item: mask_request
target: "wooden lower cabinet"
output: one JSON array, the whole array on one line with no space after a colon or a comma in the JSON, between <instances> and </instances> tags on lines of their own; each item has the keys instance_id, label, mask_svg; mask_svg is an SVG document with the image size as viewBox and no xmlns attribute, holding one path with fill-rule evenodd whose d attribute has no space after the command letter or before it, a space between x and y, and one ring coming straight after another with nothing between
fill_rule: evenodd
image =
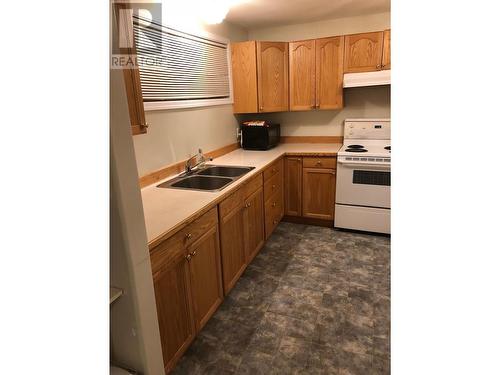
<instances>
[{"instance_id":1,"label":"wooden lower cabinet","mask_svg":"<svg viewBox=\"0 0 500 375\"><path fill-rule=\"evenodd\" d=\"M234 285L246 267L246 262L244 240L244 225L243 204L225 216L220 218L220 229L221 249L223 276L223 281L224 291L226 295Z\"/></svg>"},{"instance_id":2,"label":"wooden lower cabinet","mask_svg":"<svg viewBox=\"0 0 500 375\"><path fill-rule=\"evenodd\" d=\"M192 291L192 296L195 322L197 331L201 330L208 320L213 314L222 302L223 298L219 244L219 234L217 226L213 227L188 249L190 258L189 263Z\"/></svg>"},{"instance_id":3,"label":"wooden lower cabinet","mask_svg":"<svg viewBox=\"0 0 500 375\"><path fill-rule=\"evenodd\" d=\"M284 198L285 202L285 215L290 216L302 216L302 157L286 157L285 160L285 184L284 182L285 190Z\"/></svg>"},{"instance_id":4,"label":"wooden lower cabinet","mask_svg":"<svg viewBox=\"0 0 500 375\"><path fill-rule=\"evenodd\" d=\"M244 227L244 238L246 262L247 264L251 262L263 245L265 240L264 229L264 207L263 188L261 187L245 200L243 217Z\"/></svg>"},{"instance_id":5,"label":"wooden lower cabinet","mask_svg":"<svg viewBox=\"0 0 500 375\"><path fill-rule=\"evenodd\" d=\"M205 324L223 300L217 211L216 206L199 218L164 241L152 250L150 255L163 358L166 373L170 372L192 341L197 333Z\"/></svg>"},{"instance_id":6,"label":"wooden lower cabinet","mask_svg":"<svg viewBox=\"0 0 500 375\"><path fill-rule=\"evenodd\" d=\"M180 253L172 259L158 272L153 276L158 319L164 364L167 374L175 365L175 364L187 348L195 336L196 330L193 317L193 312L191 300L191 291L189 270L189 266L185 253Z\"/></svg>"},{"instance_id":7,"label":"wooden lower cabinet","mask_svg":"<svg viewBox=\"0 0 500 375\"><path fill-rule=\"evenodd\" d=\"M333 220L334 216L335 186L335 169L317 168L303 168L303 198L302 215L307 218L327 220Z\"/></svg>"}]
</instances>

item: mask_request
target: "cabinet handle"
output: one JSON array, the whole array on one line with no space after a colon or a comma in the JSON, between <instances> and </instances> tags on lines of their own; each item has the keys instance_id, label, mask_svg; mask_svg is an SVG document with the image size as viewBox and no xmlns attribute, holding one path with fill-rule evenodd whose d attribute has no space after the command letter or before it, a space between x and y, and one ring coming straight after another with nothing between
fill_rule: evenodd
<instances>
[{"instance_id":1,"label":"cabinet handle","mask_svg":"<svg viewBox=\"0 0 500 375\"><path fill-rule=\"evenodd\" d=\"M378 69L382 68L381 67L381 65L379 64L375 67Z\"/></svg>"},{"instance_id":2,"label":"cabinet handle","mask_svg":"<svg viewBox=\"0 0 500 375\"><path fill-rule=\"evenodd\" d=\"M193 255L189 254L185 256L186 260L189 262L191 260L192 256Z\"/></svg>"},{"instance_id":3,"label":"cabinet handle","mask_svg":"<svg viewBox=\"0 0 500 375\"><path fill-rule=\"evenodd\" d=\"M190 255L193 257L197 254L197 252L195 249Z\"/></svg>"},{"instance_id":4,"label":"cabinet handle","mask_svg":"<svg viewBox=\"0 0 500 375\"><path fill-rule=\"evenodd\" d=\"M316 164L317 165L322 165L322 162L321 161L317 161Z\"/></svg>"},{"instance_id":5,"label":"cabinet handle","mask_svg":"<svg viewBox=\"0 0 500 375\"><path fill-rule=\"evenodd\" d=\"M248 208L252 205L250 203L246 203L245 206L245 208Z\"/></svg>"},{"instance_id":6,"label":"cabinet handle","mask_svg":"<svg viewBox=\"0 0 500 375\"><path fill-rule=\"evenodd\" d=\"M273 191L275 189L276 185L274 183L272 186Z\"/></svg>"},{"instance_id":7,"label":"cabinet handle","mask_svg":"<svg viewBox=\"0 0 500 375\"><path fill-rule=\"evenodd\" d=\"M272 207L276 207L276 202L273 202L272 205Z\"/></svg>"},{"instance_id":8,"label":"cabinet handle","mask_svg":"<svg viewBox=\"0 0 500 375\"><path fill-rule=\"evenodd\" d=\"M260 110L262 111L264 108L263 106L260 106L259 109Z\"/></svg>"},{"instance_id":9,"label":"cabinet handle","mask_svg":"<svg viewBox=\"0 0 500 375\"><path fill-rule=\"evenodd\" d=\"M277 220L273 220L273 224L277 224Z\"/></svg>"},{"instance_id":10,"label":"cabinet handle","mask_svg":"<svg viewBox=\"0 0 500 375\"><path fill-rule=\"evenodd\" d=\"M186 239L188 240L192 238L192 234L191 233L187 233L185 236Z\"/></svg>"}]
</instances>

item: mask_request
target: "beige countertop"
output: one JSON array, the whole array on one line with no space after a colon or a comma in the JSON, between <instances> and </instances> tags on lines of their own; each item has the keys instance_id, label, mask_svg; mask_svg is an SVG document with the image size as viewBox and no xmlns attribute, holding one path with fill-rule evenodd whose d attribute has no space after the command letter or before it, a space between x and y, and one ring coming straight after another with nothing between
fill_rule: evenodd
<instances>
[{"instance_id":1,"label":"beige countertop","mask_svg":"<svg viewBox=\"0 0 500 375\"><path fill-rule=\"evenodd\" d=\"M161 188L156 188L159 184L172 178L172 176L141 189L148 243L151 245L156 244L157 240L180 228L183 224L220 201L231 192L254 175L262 171L262 169L283 155L335 156L343 144L338 143L320 144L285 143L267 151L252 151L239 149L214 159L210 164L242 166L252 166L256 168L221 191L215 192Z\"/></svg>"}]
</instances>

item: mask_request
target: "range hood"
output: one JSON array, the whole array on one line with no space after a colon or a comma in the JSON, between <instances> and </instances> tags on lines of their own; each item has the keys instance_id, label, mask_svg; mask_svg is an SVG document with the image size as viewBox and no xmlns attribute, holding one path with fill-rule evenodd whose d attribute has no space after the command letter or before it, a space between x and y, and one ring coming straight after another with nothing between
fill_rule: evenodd
<instances>
[{"instance_id":1,"label":"range hood","mask_svg":"<svg viewBox=\"0 0 500 375\"><path fill-rule=\"evenodd\" d=\"M343 86L344 88L370 86L387 85L391 85L391 70L381 70L374 72L349 73L344 74Z\"/></svg>"}]
</instances>

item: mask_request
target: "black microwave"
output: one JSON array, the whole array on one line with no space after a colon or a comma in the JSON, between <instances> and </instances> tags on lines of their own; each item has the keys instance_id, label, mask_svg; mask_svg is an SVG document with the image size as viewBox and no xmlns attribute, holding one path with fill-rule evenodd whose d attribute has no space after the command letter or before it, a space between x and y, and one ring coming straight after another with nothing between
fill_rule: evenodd
<instances>
[{"instance_id":1,"label":"black microwave","mask_svg":"<svg viewBox=\"0 0 500 375\"><path fill-rule=\"evenodd\" d=\"M254 150L267 150L273 148L279 143L280 137L280 124L271 123L264 121L248 121L241 124L241 144L243 149Z\"/></svg>"}]
</instances>

